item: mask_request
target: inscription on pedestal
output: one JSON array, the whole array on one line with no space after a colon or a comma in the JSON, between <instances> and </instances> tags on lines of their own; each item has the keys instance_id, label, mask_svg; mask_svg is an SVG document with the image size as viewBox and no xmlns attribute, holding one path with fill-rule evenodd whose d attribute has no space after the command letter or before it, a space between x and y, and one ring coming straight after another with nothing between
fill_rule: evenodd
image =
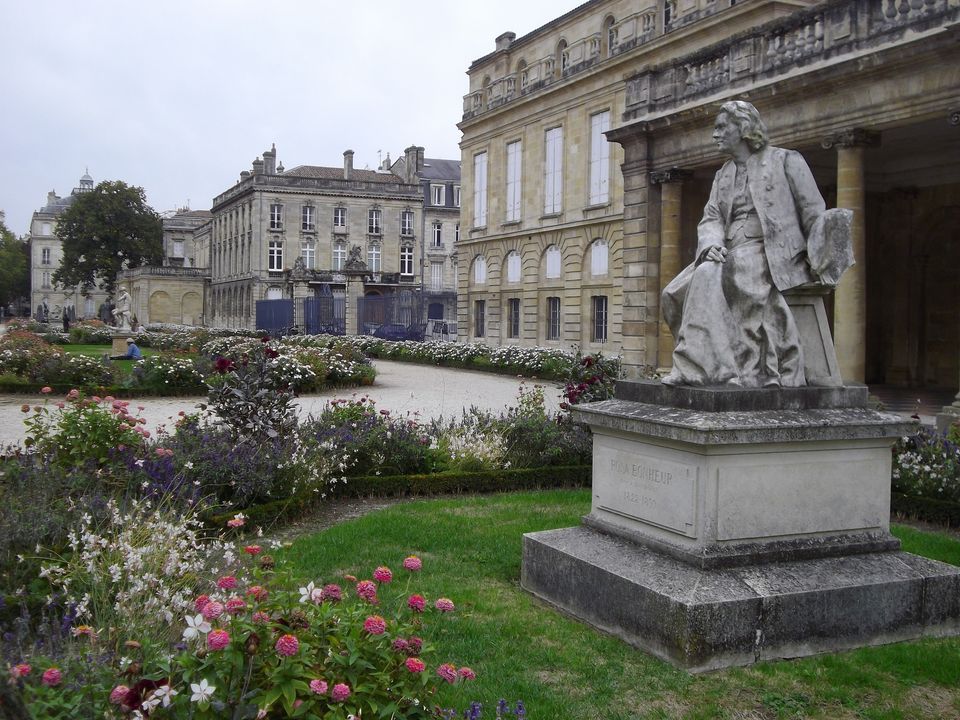
<instances>
[{"instance_id":1,"label":"inscription on pedestal","mask_svg":"<svg viewBox=\"0 0 960 720\"><path fill-rule=\"evenodd\" d=\"M697 468L662 458L643 456L611 446L595 447L595 461L593 477L594 506L601 510L671 530L695 538Z\"/></svg>"}]
</instances>

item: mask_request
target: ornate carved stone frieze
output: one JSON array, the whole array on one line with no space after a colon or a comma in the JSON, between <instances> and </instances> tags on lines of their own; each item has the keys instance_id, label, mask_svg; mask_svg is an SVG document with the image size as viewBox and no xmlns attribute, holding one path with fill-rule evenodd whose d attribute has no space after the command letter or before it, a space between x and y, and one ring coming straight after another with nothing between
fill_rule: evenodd
<instances>
[{"instance_id":1,"label":"ornate carved stone frieze","mask_svg":"<svg viewBox=\"0 0 960 720\"><path fill-rule=\"evenodd\" d=\"M690 179L693 175L692 171L677 167L670 167L672 168L650 172L650 181L652 184L675 183L681 183L686 180Z\"/></svg>"},{"instance_id":2,"label":"ornate carved stone frieze","mask_svg":"<svg viewBox=\"0 0 960 720\"><path fill-rule=\"evenodd\" d=\"M837 132L827 136L821 140L821 146L825 149L830 149L834 147L873 147L880 144L880 135L878 132L869 130L862 128L852 128Z\"/></svg>"}]
</instances>

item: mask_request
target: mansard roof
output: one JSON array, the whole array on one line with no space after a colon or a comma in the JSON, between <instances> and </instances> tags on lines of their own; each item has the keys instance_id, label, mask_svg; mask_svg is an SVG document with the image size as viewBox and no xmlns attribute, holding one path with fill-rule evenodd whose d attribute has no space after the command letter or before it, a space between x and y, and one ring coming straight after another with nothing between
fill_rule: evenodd
<instances>
[{"instance_id":1,"label":"mansard roof","mask_svg":"<svg viewBox=\"0 0 960 720\"><path fill-rule=\"evenodd\" d=\"M422 179L459 182L461 178L461 162L459 159L455 160L443 159L425 158L423 167L420 173Z\"/></svg>"},{"instance_id":2,"label":"mansard roof","mask_svg":"<svg viewBox=\"0 0 960 720\"><path fill-rule=\"evenodd\" d=\"M282 176L290 176L334 180L344 180L344 167L330 167L306 165L301 165L285 171ZM350 180L369 182L392 183L404 183L403 179L392 173L353 168L350 172Z\"/></svg>"}]
</instances>

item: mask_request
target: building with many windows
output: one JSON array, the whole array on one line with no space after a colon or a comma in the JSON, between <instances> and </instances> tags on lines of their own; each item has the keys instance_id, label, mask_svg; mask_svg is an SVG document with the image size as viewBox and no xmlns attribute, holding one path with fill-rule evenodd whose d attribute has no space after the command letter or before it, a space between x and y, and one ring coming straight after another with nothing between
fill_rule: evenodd
<instances>
[{"instance_id":1,"label":"building with many windows","mask_svg":"<svg viewBox=\"0 0 960 720\"><path fill-rule=\"evenodd\" d=\"M31 313L37 319L54 321L60 320L65 312L70 320L81 318L96 318L109 296L97 288L85 296L79 287L61 288L54 285L53 276L62 261L63 253L62 242L56 235L57 219L72 203L79 194L92 191L95 183L89 174L85 173L69 196L59 197L54 190L48 193L46 204L32 215L30 230L30 295Z\"/></svg>"},{"instance_id":2,"label":"building with many windows","mask_svg":"<svg viewBox=\"0 0 960 720\"><path fill-rule=\"evenodd\" d=\"M259 300L294 300L294 325L305 324L303 300L311 298L331 300L320 329L351 333L374 332L380 324L420 324L425 289L434 290L432 262L439 262L444 251L444 224L453 242L456 189L439 176L433 184L425 175L423 148L411 146L392 168L388 158L377 171L353 168L353 151L345 151L343 167L302 165L286 170L277 161L275 146L262 154L231 188L215 198L211 210L209 323L218 326L255 328L256 304ZM443 257L444 268L438 271L437 293L449 292L454 286L438 276L447 268L447 257ZM426 200L436 200L429 213L425 213ZM429 257L425 246L429 234L431 244Z\"/></svg>"},{"instance_id":3,"label":"building with many windows","mask_svg":"<svg viewBox=\"0 0 960 720\"><path fill-rule=\"evenodd\" d=\"M624 248L624 210L623 149L609 142L605 133L620 124L626 105L625 74L696 49L725 36L784 15L810 2L742 2L733 7L729 0L677 0L637 3L626 0L592 0L522 37L506 32L496 39L496 51L473 62L468 70L470 91L464 98L461 141L464 201L458 263L458 311L461 333L495 344L583 347L585 351L630 352L635 344L628 338L638 319L634 304L646 302L632 273L632 255Z\"/></svg>"},{"instance_id":4,"label":"building with many windows","mask_svg":"<svg viewBox=\"0 0 960 720\"><path fill-rule=\"evenodd\" d=\"M616 0L591 0L524 37L501 34L495 52L472 63L463 117L464 233L460 255L460 317L470 321L470 335L502 342L549 342L558 302L560 342L620 351L628 375L671 367L673 340L660 313L660 291L694 258L698 225L715 173L725 160L710 136L719 107L728 100L745 99L757 106L770 131L770 144L801 151L829 206L852 209L855 264L826 298L840 372L845 381L955 394L960 383L960 111L960 1L830 0L821 3L756 0L662 0L640 4ZM940 418L960 418L960 394ZM607 157L596 143L598 132L611 142ZM799 293L787 302L808 302Z\"/></svg>"}]
</instances>

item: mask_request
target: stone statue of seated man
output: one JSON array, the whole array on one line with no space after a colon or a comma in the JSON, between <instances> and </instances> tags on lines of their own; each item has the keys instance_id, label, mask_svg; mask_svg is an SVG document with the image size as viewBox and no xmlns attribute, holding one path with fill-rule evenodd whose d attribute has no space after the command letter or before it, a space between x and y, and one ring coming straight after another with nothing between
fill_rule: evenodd
<instances>
[{"instance_id":1,"label":"stone statue of seated man","mask_svg":"<svg viewBox=\"0 0 960 720\"><path fill-rule=\"evenodd\" d=\"M800 153L768 145L766 128L754 105L735 100L722 105L712 135L720 150L732 157L717 171L699 228L695 260L667 285L661 298L664 317L674 337L673 369L661 382L670 385L727 385L745 387L805 387L804 349L794 316L782 293L809 284L833 284L853 261L849 234L850 210L827 210L810 170Z\"/></svg>"}]
</instances>

